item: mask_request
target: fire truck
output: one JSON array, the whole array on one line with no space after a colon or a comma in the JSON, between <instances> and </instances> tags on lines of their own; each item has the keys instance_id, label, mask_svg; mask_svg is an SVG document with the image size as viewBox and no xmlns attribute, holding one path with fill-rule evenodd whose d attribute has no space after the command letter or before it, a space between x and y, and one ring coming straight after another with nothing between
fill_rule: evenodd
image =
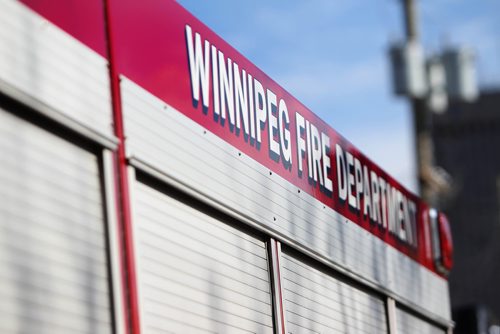
<instances>
[{"instance_id":1,"label":"fire truck","mask_svg":"<svg viewBox=\"0 0 500 334\"><path fill-rule=\"evenodd\" d=\"M0 333L354 333L452 333L447 276L452 266L452 246L447 217L422 202L285 90L179 4L170 0L0 0Z\"/></svg>"}]
</instances>

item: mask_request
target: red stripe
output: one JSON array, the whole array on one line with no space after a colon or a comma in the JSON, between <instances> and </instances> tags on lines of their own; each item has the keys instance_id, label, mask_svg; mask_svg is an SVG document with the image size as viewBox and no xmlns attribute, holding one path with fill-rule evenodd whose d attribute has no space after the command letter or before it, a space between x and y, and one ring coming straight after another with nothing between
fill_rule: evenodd
<instances>
[{"instance_id":1,"label":"red stripe","mask_svg":"<svg viewBox=\"0 0 500 334\"><path fill-rule=\"evenodd\" d=\"M105 26L103 4L102 0L19 0L23 4L83 43L102 56L106 56Z\"/></svg>"},{"instance_id":2,"label":"red stripe","mask_svg":"<svg viewBox=\"0 0 500 334\"><path fill-rule=\"evenodd\" d=\"M129 321L126 332L136 334L140 333L140 321L139 317L137 283L133 239L129 184L128 179L127 163L125 151L124 131L119 78L115 65L114 58L115 60L111 27L110 0L104 0L105 8L107 47L108 55L114 126L115 135L119 138L118 150L115 155L116 159L116 166L115 170L118 181L118 204L120 221L121 249L123 250L122 261L126 265L122 266L122 279L124 282L124 289L125 311L126 317Z\"/></svg>"}]
</instances>

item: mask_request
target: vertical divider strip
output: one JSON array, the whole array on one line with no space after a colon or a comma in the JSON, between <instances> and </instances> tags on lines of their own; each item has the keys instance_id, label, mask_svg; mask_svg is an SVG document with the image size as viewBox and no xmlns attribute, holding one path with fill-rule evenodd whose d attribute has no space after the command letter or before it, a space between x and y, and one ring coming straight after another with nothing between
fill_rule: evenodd
<instances>
[{"instance_id":1,"label":"vertical divider strip","mask_svg":"<svg viewBox=\"0 0 500 334\"><path fill-rule=\"evenodd\" d=\"M387 297L386 301L387 305L387 316L389 324L389 333L392 334L397 334L396 310L395 300L392 297Z\"/></svg>"},{"instance_id":2,"label":"vertical divider strip","mask_svg":"<svg viewBox=\"0 0 500 334\"><path fill-rule=\"evenodd\" d=\"M125 306L123 300L123 293L124 289L123 285L122 274L121 248L120 235L118 230L117 201L115 196L116 192L116 186L114 170L114 159L113 152L104 148L102 155L104 194L104 199L106 210L106 221L107 225L110 265L112 292L113 299L114 323L116 334L124 334L126 329L125 316Z\"/></svg>"},{"instance_id":3,"label":"vertical divider strip","mask_svg":"<svg viewBox=\"0 0 500 334\"><path fill-rule=\"evenodd\" d=\"M131 242L135 245L139 245L139 240L137 239L139 236L139 227L137 224L138 219L137 218L136 207L137 209L136 186L137 179L136 174L136 169L132 166L127 166L127 176L130 188L129 187L130 207L130 213L132 221L137 222L132 225L132 231ZM135 275L136 281L136 285L135 289L138 297L136 306L137 308L137 313L139 317L143 316L145 314L142 307L141 296L144 296L141 293L142 282L140 270L136 270ZM136 268L142 268L141 263L140 253L140 249L136 248L133 250L135 251L133 255ZM140 333L146 333L143 320L139 323Z\"/></svg>"},{"instance_id":4,"label":"vertical divider strip","mask_svg":"<svg viewBox=\"0 0 500 334\"><path fill-rule=\"evenodd\" d=\"M271 270L272 285L273 305L273 310L275 321L275 332L278 334L286 334L286 326L283 302L283 296L282 281L280 264L281 254L281 243L272 238L269 241L270 248L269 250L271 262L270 270Z\"/></svg>"},{"instance_id":5,"label":"vertical divider strip","mask_svg":"<svg viewBox=\"0 0 500 334\"><path fill-rule=\"evenodd\" d=\"M125 302L124 312L129 326L125 326L127 334L140 334L140 322L138 304L138 298L134 249L132 232L133 230L130 203L129 184L125 146L125 138L119 75L116 66L113 41L111 3L112 0L103 0L104 6L107 49L109 68L111 99L113 114L113 118L114 132L119 141L117 149L115 153L115 179L117 180L116 195L118 199L117 204L117 209L119 220L119 228L121 244L122 278L124 288L123 293Z\"/></svg>"}]
</instances>

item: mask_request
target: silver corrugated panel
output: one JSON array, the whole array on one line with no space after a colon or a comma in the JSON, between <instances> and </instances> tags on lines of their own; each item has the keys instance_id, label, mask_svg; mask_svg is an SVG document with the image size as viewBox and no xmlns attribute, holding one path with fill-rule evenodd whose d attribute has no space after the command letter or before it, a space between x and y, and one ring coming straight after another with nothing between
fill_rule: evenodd
<instances>
[{"instance_id":1,"label":"silver corrugated panel","mask_svg":"<svg viewBox=\"0 0 500 334\"><path fill-rule=\"evenodd\" d=\"M113 136L108 67L106 59L96 53L16 0L0 0L0 80L5 82L46 104L65 115L89 128L106 136Z\"/></svg>"},{"instance_id":2,"label":"silver corrugated panel","mask_svg":"<svg viewBox=\"0 0 500 334\"><path fill-rule=\"evenodd\" d=\"M372 334L387 333L387 320L384 301L326 274L284 253L282 259L282 267L285 307L285 316L288 333L368 333Z\"/></svg>"},{"instance_id":3,"label":"silver corrugated panel","mask_svg":"<svg viewBox=\"0 0 500 334\"><path fill-rule=\"evenodd\" d=\"M451 316L447 281L398 251L356 224L345 218L304 192L298 192L296 187L276 174L270 174L268 169L216 136L124 77L121 83L128 155L159 170L169 177L182 182L202 194L245 216L249 217L269 230L277 232L331 261L352 271L370 281L385 287L401 297L420 306L426 310L449 320Z\"/></svg>"},{"instance_id":4,"label":"silver corrugated panel","mask_svg":"<svg viewBox=\"0 0 500 334\"><path fill-rule=\"evenodd\" d=\"M136 183L133 199L134 217L137 253L140 301L143 327L145 333L273 333L272 313L269 276L265 243L229 226L210 216L203 213L141 183Z\"/></svg>"},{"instance_id":5,"label":"silver corrugated panel","mask_svg":"<svg viewBox=\"0 0 500 334\"><path fill-rule=\"evenodd\" d=\"M434 325L405 311L399 308L396 308L396 315L397 333L400 334L446 334L445 330Z\"/></svg>"},{"instance_id":6,"label":"silver corrugated panel","mask_svg":"<svg viewBox=\"0 0 500 334\"><path fill-rule=\"evenodd\" d=\"M111 333L111 316L106 254L103 209L96 156L0 109L0 315L0 333Z\"/></svg>"}]
</instances>

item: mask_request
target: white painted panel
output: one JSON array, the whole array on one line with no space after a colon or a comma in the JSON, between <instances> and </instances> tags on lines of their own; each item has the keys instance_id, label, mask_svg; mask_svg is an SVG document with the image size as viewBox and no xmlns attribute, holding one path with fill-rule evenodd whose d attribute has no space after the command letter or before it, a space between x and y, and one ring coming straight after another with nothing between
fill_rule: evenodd
<instances>
[{"instance_id":1,"label":"white painted panel","mask_svg":"<svg viewBox=\"0 0 500 334\"><path fill-rule=\"evenodd\" d=\"M103 208L99 178L98 162L96 156L0 109L0 313L0 333L111 333L111 317Z\"/></svg>"},{"instance_id":2,"label":"white painted panel","mask_svg":"<svg viewBox=\"0 0 500 334\"><path fill-rule=\"evenodd\" d=\"M450 311L447 281L420 265L359 226L334 211L304 192L299 193L297 188L281 177L273 173L235 148L124 77L121 83L126 135L126 148L129 156L159 171L168 177L189 187L197 192L250 219L287 240L308 249L333 263L378 286L386 288L403 300L419 306L428 312L444 319L450 319Z\"/></svg>"},{"instance_id":3,"label":"white painted panel","mask_svg":"<svg viewBox=\"0 0 500 334\"><path fill-rule=\"evenodd\" d=\"M107 61L102 57L53 24L49 22L16 0L0 0L0 80L27 94L77 122L105 136L111 137L113 135L110 91Z\"/></svg>"},{"instance_id":4,"label":"white painted panel","mask_svg":"<svg viewBox=\"0 0 500 334\"><path fill-rule=\"evenodd\" d=\"M282 262L282 269L284 293L285 318L288 333L382 333L387 333L387 319L385 311L385 305L382 299L373 296L312 267L306 263L283 253Z\"/></svg>"},{"instance_id":5,"label":"white painted panel","mask_svg":"<svg viewBox=\"0 0 500 334\"><path fill-rule=\"evenodd\" d=\"M397 307L396 312L397 333L400 334L446 334L445 330L434 325L403 310Z\"/></svg>"},{"instance_id":6,"label":"white painted panel","mask_svg":"<svg viewBox=\"0 0 500 334\"><path fill-rule=\"evenodd\" d=\"M266 248L263 242L228 225L211 216L197 210L141 183L136 181L133 193L133 203L140 300L140 306L142 314L143 331L147 333L173 332L178 333L273 333L270 287Z\"/></svg>"}]
</instances>

